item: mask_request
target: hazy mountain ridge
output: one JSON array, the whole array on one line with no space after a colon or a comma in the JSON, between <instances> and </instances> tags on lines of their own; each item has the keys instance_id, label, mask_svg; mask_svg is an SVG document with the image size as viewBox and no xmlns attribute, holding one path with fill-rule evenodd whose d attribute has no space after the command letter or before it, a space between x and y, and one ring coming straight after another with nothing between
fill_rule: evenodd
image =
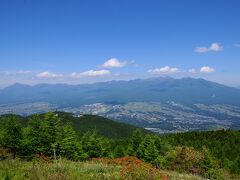
<instances>
[{"instance_id":1,"label":"hazy mountain ridge","mask_svg":"<svg viewBox=\"0 0 240 180\"><path fill-rule=\"evenodd\" d=\"M91 84L76 85L60 84L50 85L52 84L41 84L32 86L17 84L6 88L0 91L0 104L21 103L46 102L58 105L62 107L71 106L77 106L85 104L102 103L118 103L141 102L162 102L173 101L185 104L203 103L204 104L227 104L240 106L240 90L223 85L201 79L186 78L178 79L168 78L160 78L140 79L128 81L114 81Z\"/></svg>"},{"instance_id":2,"label":"hazy mountain ridge","mask_svg":"<svg viewBox=\"0 0 240 180\"><path fill-rule=\"evenodd\" d=\"M180 79L167 78L160 78L140 79L128 81L115 81L90 84L75 85L61 84L41 84L33 86L16 84L0 91L0 114L13 113L24 115L28 115L36 113L42 113L55 110L70 112L77 114L91 114L100 115L115 120L128 123L146 128L159 132L173 132L178 131L201 130L218 129L227 128L240 129L240 90L230 87L201 79L186 78Z\"/></svg>"}]
</instances>

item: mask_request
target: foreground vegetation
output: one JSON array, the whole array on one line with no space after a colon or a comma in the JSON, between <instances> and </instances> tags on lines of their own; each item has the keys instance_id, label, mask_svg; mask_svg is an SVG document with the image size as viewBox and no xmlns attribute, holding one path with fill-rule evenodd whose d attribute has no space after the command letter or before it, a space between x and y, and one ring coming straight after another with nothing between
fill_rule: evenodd
<instances>
[{"instance_id":1,"label":"foreground vegetation","mask_svg":"<svg viewBox=\"0 0 240 180\"><path fill-rule=\"evenodd\" d=\"M209 150L213 157L218 160L219 166L226 169L232 173L239 174L240 174L240 131L222 130L218 131L198 132L181 133L169 135L166 137L168 141L169 142L174 146L184 146L193 147L197 150L199 150L203 149L203 147Z\"/></svg>"},{"instance_id":2,"label":"foreground vegetation","mask_svg":"<svg viewBox=\"0 0 240 180\"><path fill-rule=\"evenodd\" d=\"M87 131L76 131L70 122L71 117L67 114L63 113L48 113L41 115L32 115L27 122L21 123L21 116L11 115L1 117L0 136L0 174L3 179L77 179L94 179L98 178L103 179L158 179L172 177L180 180L182 176L186 179L196 178L200 177L214 179L238 179L240 173L239 158L240 154L239 131L225 131L190 133L182 133L173 135L161 136L154 134L142 134L146 132L136 129L130 138L116 138L112 139L102 136L97 133L97 126L93 124L93 130ZM194 174L195 176L180 175L181 174ZM226 144L225 148L221 147Z\"/></svg>"},{"instance_id":3,"label":"foreground vegetation","mask_svg":"<svg viewBox=\"0 0 240 180\"><path fill-rule=\"evenodd\" d=\"M61 159L55 162L47 162L40 158L36 158L30 162L17 160L5 160L0 163L0 179L11 179L16 180L23 179L36 179L47 180L51 179L66 180L74 180L78 179L85 180L103 180L101 179L110 180L114 179L118 180L125 179L125 180L140 179L151 179L155 180L162 179L177 179L175 180L186 179L199 180L203 179L197 176L196 176L168 171L159 170L151 165L143 162L133 157L124 157L126 158L107 159L109 158L94 159L90 161L78 162L66 160Z\"/></svg>"}]
</instances>

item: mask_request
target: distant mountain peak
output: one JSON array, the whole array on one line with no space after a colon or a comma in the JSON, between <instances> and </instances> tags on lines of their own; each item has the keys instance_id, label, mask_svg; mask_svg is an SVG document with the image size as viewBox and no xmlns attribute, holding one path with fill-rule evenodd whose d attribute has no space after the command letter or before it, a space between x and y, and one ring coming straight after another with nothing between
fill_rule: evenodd
<instances>
[{"instance_id":1,"label":"distant mountain peak","mask_svg":"<svg viewBox=\"0 0 240 180\"><path fill-rule=\"evenodd\" d=\"M3 89L10 89L23 88L28 88L33 86L31 86L26 84L16 83L12 85L5 88Z\"/></svg>"}]
</instances>

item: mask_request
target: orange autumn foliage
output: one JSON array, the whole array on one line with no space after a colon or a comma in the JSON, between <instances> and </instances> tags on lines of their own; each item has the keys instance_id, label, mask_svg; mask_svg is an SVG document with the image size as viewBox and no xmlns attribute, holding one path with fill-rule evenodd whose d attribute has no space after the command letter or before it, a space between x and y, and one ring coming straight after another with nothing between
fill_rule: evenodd
<instances>
[{"instance_id":1,"label":"orange autumn foliage","mask_svg":"<svg viewBox=\"0 0 240 180\"><path fill-rule=\"evenodd\" d=\"M160 172L160 170L154 167L150 164L144 162L135 157L129 156L125 157L112 159L108 158L95 158L91 160L106 164L115 164L121 166L120 174L123 179L144 179L149 180L160 179L167 180L170 178L167 176L163 176Z\"/></svg>"}]
</instances>

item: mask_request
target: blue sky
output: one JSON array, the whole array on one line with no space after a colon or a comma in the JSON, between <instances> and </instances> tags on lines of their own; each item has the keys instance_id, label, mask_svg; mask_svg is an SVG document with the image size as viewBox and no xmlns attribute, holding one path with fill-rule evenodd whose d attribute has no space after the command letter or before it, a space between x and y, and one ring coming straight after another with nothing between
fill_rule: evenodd
<instances>
[{"instance_id":1,"label":"blue sky","mask_svg":"<svg viewBox=\"0 0 240 180\"><path fill-rule=\"evenodd\" d=\"M0 5L0 87L4 87L17 82L30 84L45 83L69 83L73 84L112 80L143 78L155 76L172 76L178 78L189 76L203 78L232 86L240 86L240 1L218 0L203 0L199 1L185 0L117 0L40 0L1 0Z\"/></svg>"}]
</instances>

